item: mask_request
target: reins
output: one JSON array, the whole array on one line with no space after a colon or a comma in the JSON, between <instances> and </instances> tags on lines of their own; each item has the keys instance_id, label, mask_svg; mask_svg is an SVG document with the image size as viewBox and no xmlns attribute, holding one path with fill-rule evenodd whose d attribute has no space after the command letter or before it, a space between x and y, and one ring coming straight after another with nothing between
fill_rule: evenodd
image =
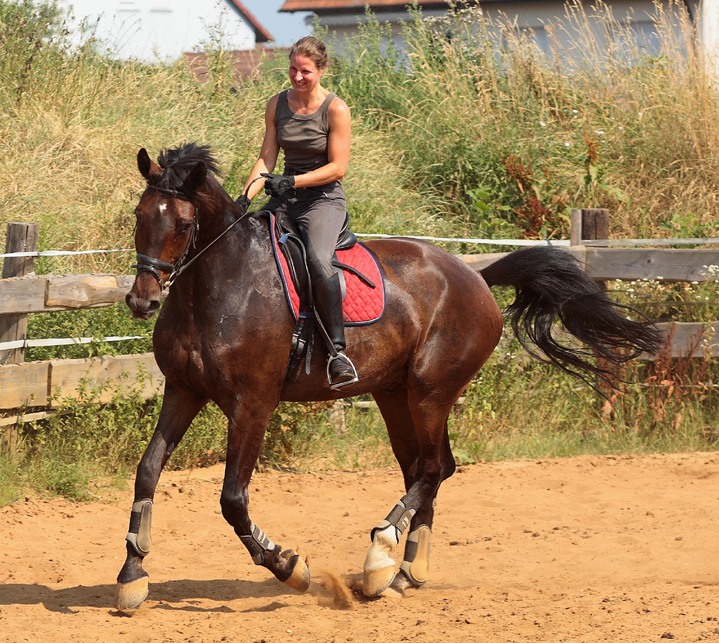
<instances>
[{"instance_id":1,"label":"reins","mask_svg":"<svg viewBox=\"0 0 719 643\"><path fill-rule=\"evenodd\" d=\"M189 201L194 206L193 221L189 238L182 255L174 264L140 253L136 253L137 263L130 266L136 269L138 275L143 272L148 272L154 276L162 290L171 287L177 278L208 250L228 233L239 222L257 212L248 209L228 226L214 239L203 248L187 262L186 260L191 248L195 248L199 229L198 208L190 192L183 187L177 190L148 185L148 188L171 196ZM169 277L163 283L160 271L169 273ZM248 187L244 194L246 197L253 182L259 179L256 178Z\"/></svg>"}]
</instances>

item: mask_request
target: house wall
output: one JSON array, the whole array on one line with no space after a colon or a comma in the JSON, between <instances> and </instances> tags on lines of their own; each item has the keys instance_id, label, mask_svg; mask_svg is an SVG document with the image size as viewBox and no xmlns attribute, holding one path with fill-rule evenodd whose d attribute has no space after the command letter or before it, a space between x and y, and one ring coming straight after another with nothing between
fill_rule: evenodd
<instances>
[{"instance_id":1,"label":"house wall","mask_svg":"<svg viewBox=\"0 0 719 643\"><path fill-rule=\"evenodd\" d=\"M703 0L701 10L701 35L710 69L714 71L715 79L719 83L719 0Z\"/></svg>"},{"instance_id":2,"label":"house wall","mask_svg":"<svg viewBox=\"0 0 719 643\"><path fill-rule=\"evenodd\" d=\"M566 23L565 3L551 0L545 2L488 2L481 5L483 14L493 21L506 22L507 18L514 21L518 30L531 29L534 33L538 45L547 51L550 45L550 38L546 26L560 19ZM646 45L648 53L653 53L657 40L652 16L655 12L653 0L616 0L609 2L614 18L621 23L630 22L640 42ZM319 24L328 28L331 40L340 51L346 48L348 39L358 32L358 23L367 21L364 14L351 14L319 15ZM401 20L408 21L409 15L405 12L378 12L374 15L380 22L392 25L392 40L399 49L403 49L401 29ZM555 30L555 40L569 56L573 37L561 30ZM689 0L693 15L697 16L701 15L700 0ZM446 10L422 10L423 17L446 15ZM719 0L703 0L714 4L719 6ZM587 15L591 15L591 9L588 4L585 8Z\"/></svg>"},{"instance_id":3,"label":"house wall","mask_svg":"<svg viewBox=\"0 0 719 643\"><path fill-rule=\"evenodd\" d=\"M149 62L177 60L183 53L203 49L212 31L221 34L221 43L225 49L253 49L255 45L255 32L225 0L100 0L60 0L59 5L65 9L71 9L74 16L71 24L78 34L76 41L82 40L79 34L82 28L86 35L93 32L100 41L108 43L111 55L118 59L125 60L133 58Z\"/></svg>"}]
</instances>

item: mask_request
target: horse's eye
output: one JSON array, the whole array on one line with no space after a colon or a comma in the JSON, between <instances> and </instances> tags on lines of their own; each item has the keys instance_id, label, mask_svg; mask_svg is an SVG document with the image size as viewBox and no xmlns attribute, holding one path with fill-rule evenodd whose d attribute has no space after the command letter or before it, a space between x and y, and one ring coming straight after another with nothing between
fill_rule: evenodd
<instances>
[{"instance_id":1,"label":"horse's eye","mask_svg":"<svg viewBox=\"0 0 719 643\"><path fill-rule=\"evenodd\" d=\"M181 235L189 231L191 227L192 223L183 223L178 226L178 231Z\"/></svg>"}]
</instances>

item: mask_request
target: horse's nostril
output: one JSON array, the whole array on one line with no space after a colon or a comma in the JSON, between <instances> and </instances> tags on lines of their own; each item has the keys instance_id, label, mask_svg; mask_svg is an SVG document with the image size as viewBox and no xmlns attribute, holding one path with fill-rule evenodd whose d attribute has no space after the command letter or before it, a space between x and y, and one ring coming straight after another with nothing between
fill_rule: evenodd
<instances>
[{"instance_id":1,"label":"horse's nostril","mask_svg":"<svg viewBox=\"0 0 719 643\"><path fill-rule=\"evenodd\" d=\"M160 307L160 303L159 299L147 299L140 297L135 293L131 291L126 295L125 300L126 304L135 318L148 319L154 315Z\"/></svg>"}]
</instances>

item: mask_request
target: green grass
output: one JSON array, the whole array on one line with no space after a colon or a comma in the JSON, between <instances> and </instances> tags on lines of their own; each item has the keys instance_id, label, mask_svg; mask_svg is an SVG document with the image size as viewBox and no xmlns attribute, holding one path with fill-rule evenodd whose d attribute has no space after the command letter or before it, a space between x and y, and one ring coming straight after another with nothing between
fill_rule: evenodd
<instances>
[{"instance_id":1,"label":"green grass","mask_svg":"<svg viewBox=\"0 0 719 643\"><path fill-rule=\"evenodd\" d=\"M325 85L346 99L353 113L352 160L344 183L356 232L492 238L566 238L571 207L609 207L613 237L719 237L719 98L695 49L691 26L681 6L657 9L658 49L650 55L605 8L568 10L564 19L548 28L551 43L572 26L572 60L546 55L504 21L489 22L476 8L459 11L445 19L424 19L417 11L405 26L406 55L383 45L384 27L372 20L325 74ZM261 145L264 107L269 96L287 86L285 61L268 62L259 77L238 83L220 38L210 38L208 82L199 85L183 62L167 65L121 64L106 58L92 41L72 50L56 12L44 3L0 1L0 160L4 179L0 184L0 235L9 221L39 222L39 248L76 250L132 248L133 211L144 185L134 158L142 146L154 157L163 148L194 140L212 145L224 171L223 182L230 194L237 195ZM587 386L525 358L513 344L498 350L467 391L467 403L454 411L449 427L459 462L526 457L717 448L717 366L700 360L635 366L615 395L615 410L603 413L601 400ZM159 400L142 401L133 382L119 382L111 404L100 404L89 382L81 400L65 400L61 413L48 420L20 426L17 448L0 450L0 505L21 497L31 489L80 499L100 494L96 480L123 480L134 468L158 418ZM260 466L307 470L385 466L394 462L377 409L344 408L345 423L337 423L337 409L312 405L281 405L268 430ZM615 283L614 296L654 317L696 322L719 319L717 284L675 284L656 282ZM30 316L30 338L150 334L153 326L133 320L123 306ZM168 466L189 467L222 461L225 448L225 420L213 405L198 417ZM39 259L37 273L131 272L132 252ZM28 350L28 360L150 351L149 339L126 342ZM622 47L600 43L588 28L590 20L616 36ZM454 243L442 243L451 252L483 251ZM496 297L506 306L510 295L500 291Z\"/></svg>"}]
</instances>

